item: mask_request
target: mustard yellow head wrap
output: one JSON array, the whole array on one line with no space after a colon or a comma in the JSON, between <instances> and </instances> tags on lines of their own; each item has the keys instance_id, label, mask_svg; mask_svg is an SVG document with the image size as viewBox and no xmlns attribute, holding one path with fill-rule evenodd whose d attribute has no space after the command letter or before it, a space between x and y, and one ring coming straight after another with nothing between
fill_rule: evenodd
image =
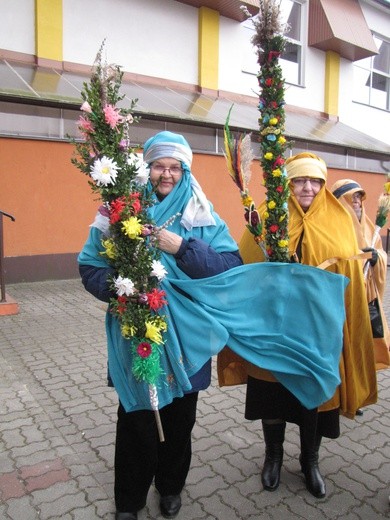
<instances>
[{"instance_id":1,"label":"mustard yellow head wrap","mask_svg":"<svg viewBox=\"0 0 390 520\"><path fill-rule=\"evenodd\" d=\"M326 182L327 176L327 168L325 162L321 158L314 154L309 152L303 152L287 159L285 164L288 177L290 180L299 177L319 178Z\"/></svg>"}]
</instances>

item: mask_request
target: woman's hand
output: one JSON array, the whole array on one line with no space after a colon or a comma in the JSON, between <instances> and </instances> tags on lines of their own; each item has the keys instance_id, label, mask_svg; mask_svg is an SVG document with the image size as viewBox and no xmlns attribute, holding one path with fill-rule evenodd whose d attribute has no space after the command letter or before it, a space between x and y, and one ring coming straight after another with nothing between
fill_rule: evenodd
<instances>
[{"instance_id":1,"label":"woman's hand","mask_svg":"<svg viewBox=\"0 0 390 520\"><path fill-rule=\"evenodd\" d=\"M158 248L163 251L173 255L177 253L181 245L183 238L176 234L172 232L165 229L161 229L158 233L156 237L156 243Z\"/></svg>"}]
</instances>

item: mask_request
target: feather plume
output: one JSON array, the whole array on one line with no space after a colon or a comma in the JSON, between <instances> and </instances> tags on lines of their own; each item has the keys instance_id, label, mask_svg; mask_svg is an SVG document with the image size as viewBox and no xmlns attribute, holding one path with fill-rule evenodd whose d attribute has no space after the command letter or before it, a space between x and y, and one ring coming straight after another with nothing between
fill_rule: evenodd
<instances>
[{"instance_id":1,"label":"feather plume","mask_svg":"<svg viewBox=\"0 0 390 520\"><path fill-rule=\"evenodd\" d=\"M225 150L224 154L226 159L228 171L230 175L242 194L247 192L249 183L251 176L251 164L254 158L251 145L251 134L242 135L242 134L232 135L229 126L230 117L233 106L233 104L228 113L224 128L224 142Z\"/></svg>"}]
</instances>

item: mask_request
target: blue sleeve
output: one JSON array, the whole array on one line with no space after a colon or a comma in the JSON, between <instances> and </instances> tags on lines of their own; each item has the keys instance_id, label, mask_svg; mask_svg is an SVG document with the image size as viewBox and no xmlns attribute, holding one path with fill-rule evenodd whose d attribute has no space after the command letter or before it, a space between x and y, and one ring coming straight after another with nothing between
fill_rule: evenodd
<instances>
[{"instance_id":1,"label":"blue sleeve","mask_svg":"<svg viewBox=\"0 0 390 520\"><path fill-rule=\"evenodd\" d=\"M102 243L102 232L93 226L89 232L88 238L83 248L78 257L79 271L83 285L87 291L100 300L108 303L112 297L116 297L114 293L110 288L109 279L115 275L115 270L108 264L106 260L101 254L103 250Z\"/></svg>"},{"instance_id":2,"label":"blue sleeve","mask_svg":"<svg viewBox=\"0 0 390 520\"><path fill-rule=\"evenodd\" d=\"M115 275L114 269L110 267L105 268L86 265L79 265L79 271L83 285L87 291L100 300L109 303L111 298L115 297L115 293L110 289L109 278Z\"/></svg>"},{"instance_id":3,"label":"blue sleeve","mask_svg":"<svg viewBox=\"0 0 390 520\"><path fill-rule=\"evenodd\" d=\"M192 279L198 279L216 275L243 264L242 259L238 251L226 252L219 253L204 241L198 238L191 238L188 240L183 239L180 249L174 256L177 264L180 269Z\"/></svg>"}]
</instances>

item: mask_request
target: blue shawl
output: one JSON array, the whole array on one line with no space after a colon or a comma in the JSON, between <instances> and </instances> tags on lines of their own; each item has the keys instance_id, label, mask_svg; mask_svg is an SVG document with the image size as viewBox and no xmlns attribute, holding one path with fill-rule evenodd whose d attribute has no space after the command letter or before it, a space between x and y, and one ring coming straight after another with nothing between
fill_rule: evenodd
<instances>
[{"instance_id":1,"label":"blue shawl","mask_svg":"<svg viewBox=\"0 0 390 520\"><path fill-rule=\"evenodd\" d=\"M165 344L161 346L161 365L163 373L157 384L159 408L168 404L176 397L180 397L192 389L189 378L197 372L211 356L209 347L207 356L197 357L196 352L188 358L184 353L186 340L184 329L181 319L181 315L170 309L170 303L177 291L168 283L161 286L167 294L168 306L163 309L165 315L168 311L169 321L168 331L164 334ZM106 329L108 349L108 359L110 375L121 402L127 412L142 409L151 409L148 384L136 381L132 373L132 364L131 341L122 337L118 320L108 311L106 317ZM192 229L183 228L180 215L167 228L186 239L192 237L202 239L218 252L238 251L238 246L231 236L226 225L214 210L211 204L207 201L207 211L213 224L199 226L195 217ZM183 176L169 195L160 201L154 196L154 205L149 209L151 217L159 227L176 214L182 215L194 196L193 185L195 181L187 165L183 164ZM101 241L104 236L100 229L93 224L87 241L78 257L79 264L107 268L108 264L100 253L104 250ZM178 267L172 255L162 252L161 261L164 265L172 282L191 279ZM202 320L196 320L197 327L202 328ZM201 208L201 212L204 217L205 208ZM152 187L149 182L148 188L152 193ZM176 333L180 328L181 334ZM99 221L103 220L100 214Z\"/></svg>"}]
</instances>

